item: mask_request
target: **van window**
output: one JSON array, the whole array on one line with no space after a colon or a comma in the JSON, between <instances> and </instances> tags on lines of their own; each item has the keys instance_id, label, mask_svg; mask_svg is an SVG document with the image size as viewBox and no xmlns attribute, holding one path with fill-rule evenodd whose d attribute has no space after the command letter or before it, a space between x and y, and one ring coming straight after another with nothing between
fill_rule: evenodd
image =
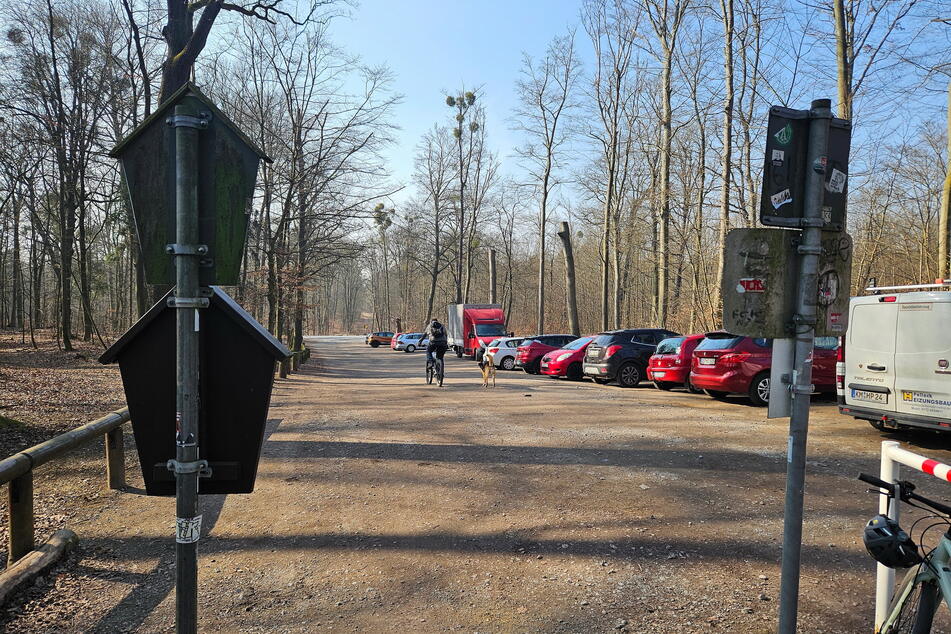
<instances>
[{"instance_id":1,"label":"van window","mask_svg":"<svg viewBox=\"0 0 951 634\"><path fill-rule=\"evenodd\" d=\"M896 347L896 353L929 353L934 354L951 350L951 329L947 325L951 316L951 304L939 302L925 304L921 303L912 304L913 309L904 309L908 305L899 304L899 312ZM924 306L929 306L927 310L923 309Z\"/></svg>"},{"instance_id":2,"label":"van window","mask_svg":"<svg viewBox=\"0 0 951 634\"><path fill-rule=\"evenodd\" d=\"M848 329L849 344L865 350L877 352L894 352L897 311L898 304L892 303L877 303L875 304L858 304L854 305Z\"/></svg>"}]
</instances>

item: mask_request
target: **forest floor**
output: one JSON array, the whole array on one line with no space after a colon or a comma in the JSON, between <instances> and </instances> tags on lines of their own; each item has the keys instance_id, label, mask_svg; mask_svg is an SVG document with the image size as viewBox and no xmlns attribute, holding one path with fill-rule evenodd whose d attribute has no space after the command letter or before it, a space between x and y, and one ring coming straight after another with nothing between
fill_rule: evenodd
<instances>
[{"instance_id":1,"label":"forest floor","mask_svg":"<svg viewBox=\"0 0 951 634\"><path fill-rule=\"evenodd\" d=\"M777 628L787 425L740 399L718 402L706 397L642 387L628 390L500 371L497 389L484 390L476 364L447 357L447 383L442 389L422 383L423 355L368 348L358 338L315 338L316 359L288 379L276 381L254 494L202 497L203 537L199 544L199 618L201 631L244 632L382 631L553 632L771 632ZM162 632L174 630L174 500L145 497L128 430L129 489L104 491L101 445L38 471L36 493L42 516L38 539L65 525L79 533L81 543L67 561L0 611L0 632ZM802 632L871 632L875 570L861 543L861 528L878 505L854 475L877 470L880 441L892 437L838 413L832 400L816 399L811 423L799 625ZM79 367L96 374L102 407L69 423L79 423L118 407L115 371ZM933 435L894 437L939 460L951 461L947 442ZM26 402L7 388L7 378L38 364L1 357L2 404ZM922 476L917 479L924 493L949 498L941 483ZM4 415L30 422L42 414L7 406ZM67 397L92 403L92 396L63 391L57 407L68 408Z\"/></svg>"}]
</instances>

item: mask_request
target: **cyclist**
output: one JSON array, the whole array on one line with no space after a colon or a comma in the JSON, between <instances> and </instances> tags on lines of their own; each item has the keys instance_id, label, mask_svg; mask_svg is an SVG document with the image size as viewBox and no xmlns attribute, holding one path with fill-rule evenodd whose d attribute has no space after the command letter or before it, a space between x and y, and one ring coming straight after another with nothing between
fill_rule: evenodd
<instances>
[{"instance_id":1,"label":"cyclist","mask_svg":"<svg viewBox=\"0 0 951 634\"><path fill-rule=\"evenodd\" d=\"M426 349L427 365L431 362L434 363L436 359L442 360L448 347L448 339L445 327L435 318L432 318L431 323L426 327L425 335L428 340L427 351Z\"/></svg>"}]
</instances>

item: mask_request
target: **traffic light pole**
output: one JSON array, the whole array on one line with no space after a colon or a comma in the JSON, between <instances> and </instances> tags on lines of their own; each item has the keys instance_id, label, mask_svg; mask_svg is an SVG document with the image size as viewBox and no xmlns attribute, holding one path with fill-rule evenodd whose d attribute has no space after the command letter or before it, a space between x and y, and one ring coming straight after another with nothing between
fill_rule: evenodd
<instances>
[{"instance_id":1,"label":"traffic light pole","mask_svg":"<svg viewBox=\"0 0 951 634\"><path fill-rule=\"evenodd\" d=\"M822 213L829 128L832 116L830 99L822 99L811 102L810 119L801 239L799 247L799 277L795 323L795 362L791 387L792 399L787 455L787 469L779 615L779 633L794 634L796 630L800 574L806 449L809 417L815 328L817 320L818 275L823 221Z\"/></svg>"},{"instance_id":2,"label":"traffic light pole","mask_svg":"<svg viewBox=\"0 0 951 634\"><path fill-rule=\"evenodd\" d=\"M199 407L199 349L200 309L208 306L208 298L200 296L199 279L199 258L208 248L198 244L198 137L200 130L207 126L207 117L199 116L190 105L175 105L173 116L166 121L175 129L176 165L176 243L167 246L167 250L174 257L176 273L176 291L168 304L176 309L176 365L177 369L176 420L176 459L169 461L168 467L176 475L176 631L180 634L193 634L197 632L197 544L201 528L201 517L198 513L198 478L207 473L207 462L199 460L198 437Z\"/></svg>"}]
</instances>

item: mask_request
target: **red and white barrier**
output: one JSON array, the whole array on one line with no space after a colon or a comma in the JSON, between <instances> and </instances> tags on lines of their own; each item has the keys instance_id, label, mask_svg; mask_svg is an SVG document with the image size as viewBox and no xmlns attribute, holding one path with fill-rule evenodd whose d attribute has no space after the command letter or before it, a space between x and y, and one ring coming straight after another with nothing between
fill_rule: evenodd
<instances>
[{"instance_id":1,"label":"red and white barrier","mask_svg":"<svg viewBox=\"0 0 951 634\"><path fill-rule=\"evenodd\" d=\"M886 482L895 483L899 478L901 464L943 480L951 482L951 466L942 463L900 448L898 441L882 441L880 478ZM888 606L893 592L895 577L894 570L881 564L877 564L875 619L875 631L878 632L887 615ZM899 521L899 506L897 502L889 506L887 496L880 496L879 505L879 512Z\"/></svg>"}]
</instances>

